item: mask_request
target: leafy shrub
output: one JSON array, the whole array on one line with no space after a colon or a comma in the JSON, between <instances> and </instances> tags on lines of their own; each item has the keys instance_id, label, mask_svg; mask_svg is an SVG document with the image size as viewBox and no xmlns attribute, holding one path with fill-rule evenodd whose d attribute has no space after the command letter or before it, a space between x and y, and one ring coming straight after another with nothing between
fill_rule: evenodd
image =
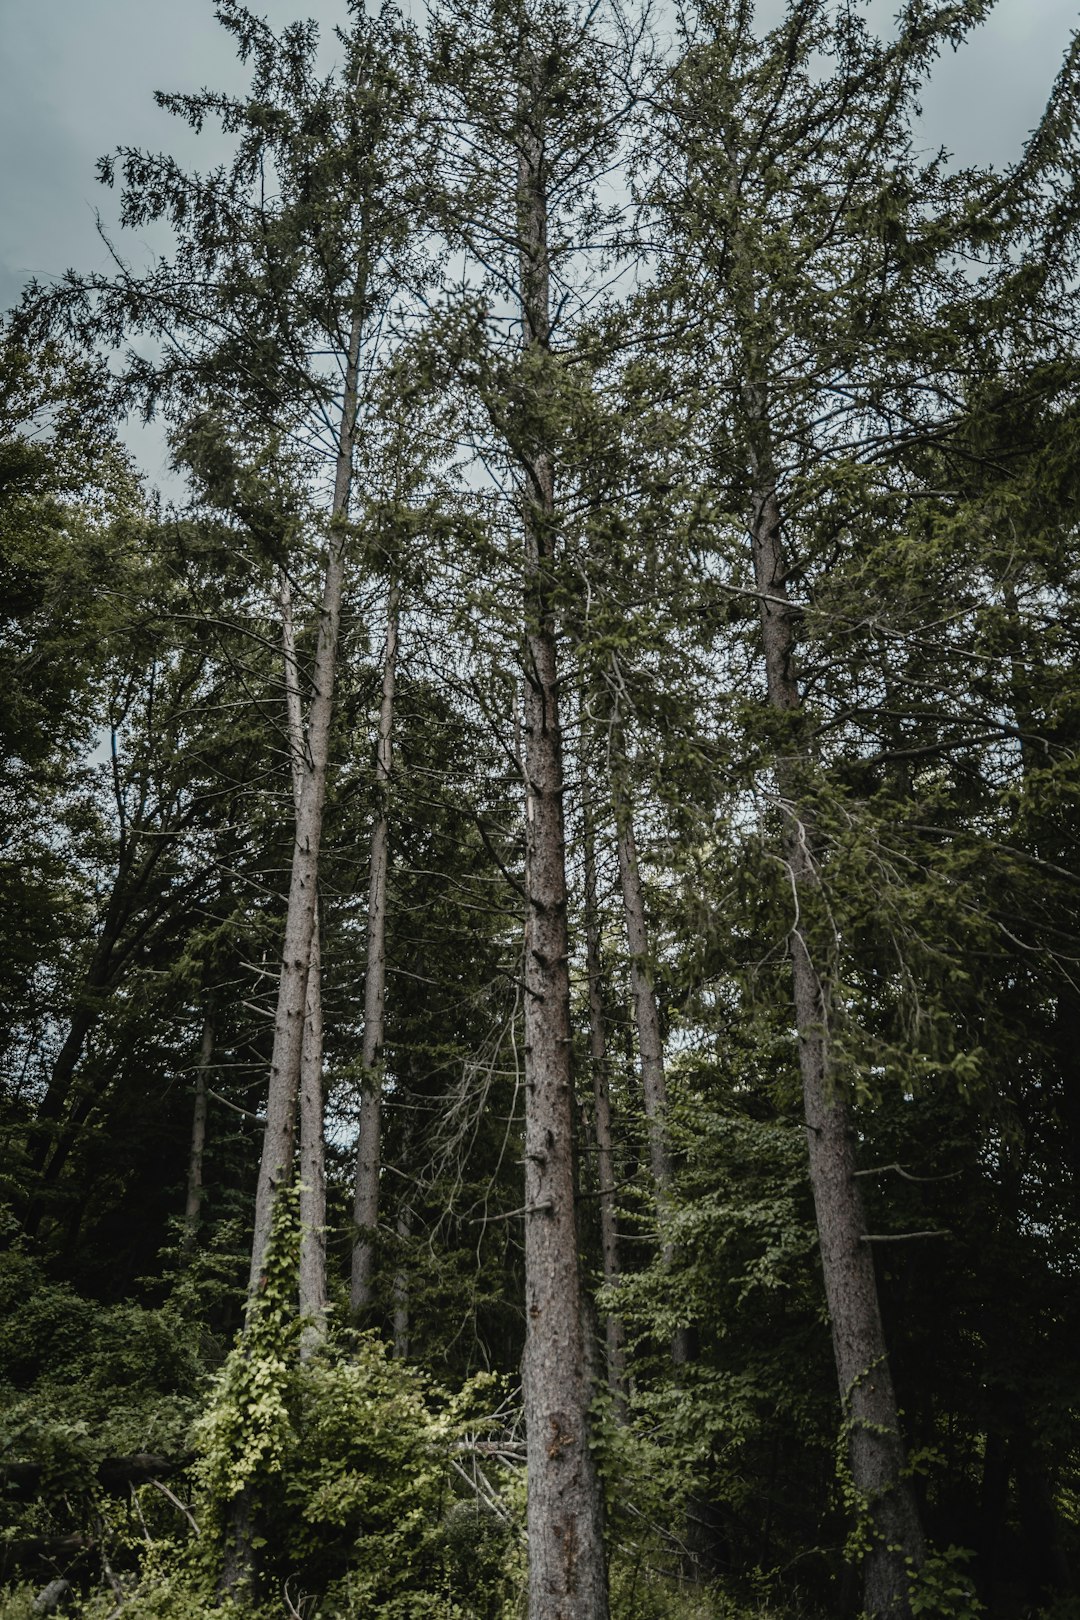
<instances>
[{"instance_id":1,"label":"leafy shrub","mask_svg":"<svg viewBox=\"0 0 1080 1620\"><path fill-rule=\"evenodd\" d=\"M458 1493L451 1461L480 1380L452 1399L416 1370L390 1358L384 1345L371 1334L348 1334L305 1359L300 1356L301 1325L294 1308L298 1232L291 1198L281 1197L261 1290L250 1312L247 1327L225 1364L209 1407L197 1426L199 1511L203 1534L199 1557L207 1571L231 1559L258 1595L290 1586L329 1620L358 1620L374 1613L392 1620L420 1620L423 1615L498 1620L516 1585L513 1526Z\"/></svg>"},{"instance_id":2,"label":"leafy shrub","mask_svg":"<svg viewBox=\"0 0 1080 1620\"><path fill-rule=\"evenodd\" d=\"M150 1311L130 1304L104 1307L44 1278L27 1255L13 1249L0 1265L0 1303L8 1306L0 1332L0 1442L8 1457L41 1464L43 1487L8 1513L8 1540L83 1531L93 1549L71 1576L93 1587L71 1593L64 1611L99 1620L116 1611L120 1587L126 1620L249 1620L282 1615L284 1593L306 1618L406 1620L517 1620L523 1584L523 1482L500 1479L483 1501L465 1485L453 1461L490 1406L491 1380L480 1377L454 1397L399 1361L371 1334L345 1333L304 1360L295 1301L298 1228L292 1199L279 1201L263 1289L237 1342L208 1390L198 1320L171 1305ZM99 1485L95 1469L103 1459L141 1451L194 1457L186 1484L170 1475L172 1496L151 1484L111 1497ZM28 1620L38 1587L24 1582L0 1596L0 1620ZM188 1518L182 1502L193 1491Z\"/></svg>"}]
</instances>

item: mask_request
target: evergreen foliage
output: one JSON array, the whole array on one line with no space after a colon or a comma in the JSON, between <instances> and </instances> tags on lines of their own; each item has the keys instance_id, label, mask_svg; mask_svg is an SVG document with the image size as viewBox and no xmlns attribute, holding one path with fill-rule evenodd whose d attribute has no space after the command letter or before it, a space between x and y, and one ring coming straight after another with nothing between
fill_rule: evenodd
<instances>
[{"instance_id":1,"label":"evergreen foliage","mask_svg":"<svg viewBox=\"0 0 1080 1620\"><path fill-rule=\"evenodd\" d=\"M993 0L906 1L885 38L854 0L787 0L766 32L749 0L700 0L668 21L633 5L444 0L422 25L348 1L326 71L313 22L275 32L238 0L214 8L251 75L246 93L159 96L192 129L219 124L234 152L210 173L127 149L100 163L125 228L167 228L174 246L153 264L29 289L0 347L0 1620L58 1611L91 1619L602 1620L605 1581L614 1620L1066 1619L1079 1612L1080 1508L1080 863L1079 35L1051 84L1047 111L1010 167L962 169L920 145L917 100L942 51L963 48ZM281 1030L324 1026L302 1159L326 1170L325 1227L292 1160L298 1106L280 1072ZM147 491L117 435L130 411L163 418L183 495L168 507ZM377 1225L357 1234L357 1126L377 1095ZM327 1308L303 1313L299 1252L313 1241ZM374 1263L370 1298L349 1308L350 1257L362 1238ZM391 710L382 648L389 606L397 635ZM838 1276L840 1207L859 1222ZM540 1333L577 1290L570 1332Z\"/></svg>"}]
</instances>

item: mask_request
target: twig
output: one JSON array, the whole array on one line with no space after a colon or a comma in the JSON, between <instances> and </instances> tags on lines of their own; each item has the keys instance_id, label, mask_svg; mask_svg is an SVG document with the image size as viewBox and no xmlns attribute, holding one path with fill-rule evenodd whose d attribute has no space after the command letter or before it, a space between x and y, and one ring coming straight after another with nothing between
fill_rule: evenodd
<instances>
[{"instance_id":1,"label":"twig","mask_svg":"<svg viewBox=\"0 0 1080 1620\"><path fill-rule=\"evenodd\" d=\"M911 1182L936 1182L955 1178L963 1174L962 1169L942 1174L929 1176L923 1175L915 1175L907 1171L898 1163L892 1163L884 1165L857 1170L853 1173L857 1176L869 1176L892 1172Z\"/></svg>"},{"instance_id":2,"label":"twig","mask_svg":"<svg viewBox=\"0 0 1080 1620\"><path fill-rule=\"evenodd\" d=\"M553 1202L550 1198L537 1203L502 1213L484 1215L473 1219L469 1224L485 1224L492 1222L511 1219L516 1217L538 1212L549 1211L553 1210Z\"/></svg>"},{"instance_id":3,"label":"twig","mask_svg":"<svg viewBox=\"0 0 1080 1620\"><path fill-rule=\"evenodd\" d=\"M504 1458L515 1461L525 1461L525 1443L508 1440L489 1441L466 1439L455 1443L453 1450L465 1452L473 1452L480 1455Z\"/></svg>"},{"instance_id":4,"label":"twig","mask_svg":"<svg viewBox=\"0 0 1080 1620\"><path fill-rule=\"evenodd\" d=\"M144 1538L148 1544L152 1544L152 1539L149 1533L137 1493L136 1488L133 1483L130 1487L130 1493L131 1499L135 1506L140 1522Z\"/></svg>"},{"instance_id":5,"label":"twig","mask_svg":"<svg viewBox=\"0 0 1080 1620\"><path fill-rule=\"evenodd\" d=\"M196 1536L201 1534L199 1527L193 1515L188 1507L182 1503L169 1487L154 1477L147 1482L154 1487L166 1497L188 1520Z\"/></svg>"},{"instance_id":6,"label":"twig","mask_svg":"<svg viewBox=\"0 0 1080 1620\"><path fill-rule=\"evenodd\" d=\"M207 1086L207 1094L215 1100L244 1117L260 1125L266 1125L265 1116L258 1115L232 1102Z\"/></svg>"},{"instance_id":7,"label":"twig","mask_svg":"<svg viewBox=\"0 0 1080 1620\"><path fill-rule=\"evenodd\" d=\"M950 1237L954 1234L946 1229L884 1234L862 1234L859 1241L868 1243L881 1242L894 1242L925 1238Z\"/></svg>"}]
</instances>

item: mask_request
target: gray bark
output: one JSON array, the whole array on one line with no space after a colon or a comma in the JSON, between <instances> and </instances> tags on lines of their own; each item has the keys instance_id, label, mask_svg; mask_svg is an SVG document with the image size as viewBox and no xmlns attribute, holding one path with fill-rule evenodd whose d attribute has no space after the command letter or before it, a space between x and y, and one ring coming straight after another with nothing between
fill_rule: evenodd
<instances>
[{"instance_id":1,"label":"gray bark","mask_svg":"<svg viewBox=\"0 0 1080 1620\"><path fill-rule=\"evenodd\" d=\"M352 478L358 366L362 322L359 298L347 354L330 529L306 736L299 764L301 779L270 1072L264 1138L257 1183L249 1295L259 1288L277 1191L292 1176L298 1092L307 1014L307 993L316 909L316 894L345 564L346 535L343 520L347 517Z\"/></svg>"},{"instance_id":2,"label":"gray bark","mask_svg":"<svg viewBox=\"0 0 1080 1620\"><path fill-rule=\"evenodd\" d=\"M555 547L554 469L551 455L542 449L524 454L525 622L524 740L526 861L525 1008L525 1197L526 1345L523 1374L527 1445L528 1609L530 1620L607 1620L608 1599L599 1487L589 1443L589 1385L578 1252L573 1143L573 1105L564 819L564 780L557 649L550 580ZM534 106L524 105L520 122L517 199L524 348L547 351L550 345L550 295L543 139Z\"/></svg>"},{"instance_id":3,"label":"gray bark","mask_svg":"<svg viewBox=\"0 0 1080 1620\"><path fill-rule=\"evenodd\" d=\"M408 1274L405 1264L405 1248L411 1233L411 1211L404 1206L397 1216L396 1231L399 1242L399 1258L393 1281L393 1346L395 1359L407 1360L409 1351L409 1287Z\"/></svg>"},{"instance_id":4,"label":"gray bark","mask_svg":"<svg viewBox=\"0 0 1080 1620\"><path fill-rule=\"evenodd\" d=\"M324 1032L321 991L321 941L317 904L311 936L299 1089L300 1159L299 1215L301 1227L299 1278L299 1310L310 1321L301 1347L306 1356L325 1335L327 1300L326 1263L326 1191L324 1102L322 1064ZM295 816L300 816L303 775L304 735L290 583L284 570L281 576L282 639L284 659L288 733Z\"/></svg>"},{"instance_id":5,"label":"gray bark","mask_svg":"<svg viewBox=\"0 0 1080 1620\"><path fill-rule=\"evenodd\" d=\"M57 1577L46 1585L36 1596L31 1605L31 1612L35 1615L46 1615L53 1614L67 1598L71 1591L71 1584L66 1578Z\"/></svg>"},{"instance_id":6,"label":"gray bark","mask_svg":"<svg viewBox=\"0 0 1080 1620\"><path fill-rule=\"evenodd\" d=\"M853 1482L871 1520L872 1542L863 1566L864 1608L871 1618L908 1616L909 1569L925 1561L925 1544L915 1497L905 1471L905 1457L874 1272L856 1169L854 1134L845 1087L830 1065L828 988L817 971L804 930L797 919L789 942L810 1170L825 1286ZM787 592L775 474L768 451L763 388L747 384L746 394L761 431L755 469L757 487L750 519L750 534L760 609L769 702L776 712L793 717L791 749L775 761L775 775L785 814L784 852L797 896L809 913L818 883L814 830L800 784L807 753L797 730L803 702L795 669L793 614Z\"/></svg>"},{"instance_id":7,"label":"gray bark","mask_svg":"<svg viewBox=\"0 0 1080 1620\"><path fill-rule=\"evenodd\" d=\"M667 1091L660 1020L650 962L650 951L632 808L628 795L616 778L613 786L620 881L630 965L630 978L643 1096L647 1123L650 1164L659 1215L663 1220L673 1181L672 1164L667 1128Z\"/></svg>"},{"instance_id":8,"label":"gray bark","mask_svg":"<svg viewBox=\"0 0 1080 1620\"><path fill-rule=\"evenodd\" d=\"M583 728L581 756L586 957L589 1007L590 1063L593 1087L594 1121L603 1274L606 1285L615 1285L620 1275L615 1189L615 1171L604 999L604 984L597 891L594 815ZM607 1383L619 1417L624 1420L627 1414L627 1391L625 1337L622 1321L615 1312L608 1312L605 1318L605 1360Z\"/></svg>"},{"instance_id":9,"label":"gray bark","mask_svg":"<svg viewBox=\"0 0 1080 1620\"><path fill-rule=\"evenodd\" d=\"M310 1322L304 1341L305 1352L325 1336L327 1304L326 1253L326 1186L323 1070L323 1017L321 991L321 945L319 921L316 915L311 944L299 1097L300 1148L299 1153L299 1216L301 1228L299 1275L299 1310Z\"/></svg>"},{"instance_id":10,"label":"gray bark","mask_svg":"<svg viewBox=\"0 0 1080 1620\"><path fill-rule=\"evenodd\" d=\"M241 1612L254 1606L258 1599L258 1576L254 1545L256 1504L253 1487L249 1483L230 1501L217 1585L218 1600L228 1597L236 1603Z\"/></svg>"},{"instance_id":11,"label":"gray bark","mask_svg":"<svg viewBox=\"0 0 1080 1620\"><path fill-rule=\"evenodd\" d=\"M362 1093L354 1188L353 1220L355 1233L352 1254L350 1301L354 1313L369 1310L373 1295L381 1161L381 1116L386 959L386 915L389 854L389 786L391 773L398 636L399 589L395 583L389 592L382 672L382 689L375 771L376 808L371 837L364 1022L362 1050Z\"/></svg>"},{"instance_id":12,"label":"gray bark","mask_svg":"<svg viewBox=\"0 0 1080 1620\"><path fill-rule=\"evenodd\" d=\"M661 1262L669 1272L675 1260L675 1248L666 1233L673 1185L673 1173L667 1117L667 1094L662 1035L653 977L631 798L620 779L621 749L619 745L612 778L620 878L630 967L630 981L649 1148L650 1163L661 1243ZM672 1335L672 1360L678 1367L689 1360L689 1336L682 1327Z\"/></svg>"},{"instance_id":13,"label":"gray bark","mask_svg":"<svg viewBox=\"0 0 1080 1620\"><path fill-rule=\"evenodd\" d=\"M208 1006L204 1017L196 1077L183 1232L181 1247L185 1253L194 1248L200 1222L203 1197L203 1171L208 1105L207 1081L214 1048L214 1028L212 1007Z\"/></svg>"}]
</instances>

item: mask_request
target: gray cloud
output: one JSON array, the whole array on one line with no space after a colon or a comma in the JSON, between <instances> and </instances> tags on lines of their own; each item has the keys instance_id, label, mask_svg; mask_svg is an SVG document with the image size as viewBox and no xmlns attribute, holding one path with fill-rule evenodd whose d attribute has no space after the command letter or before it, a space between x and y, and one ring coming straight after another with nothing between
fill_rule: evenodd
<instances>
[{"instance_id":1,"label":"gray cloud","mask_svg":"<svg viewBox=\"0 0 1080 1620\"><path fill-rule=\"evenodd\" d=\"M207 168L226 152L220 136L210 130L200 138L154 105L156 88L194 91L204 85L238 90L246 81L229 36L213 19L211 0L0 0L3 49L0 63L0 308L13 304L30 276L48 281L70 266L86 269L108 262L94 223L97 209L107 222L115 218L115 198L94 181L95 159L122 144L172 151L184 163ZM942 56L924 98L923 139L928 146L946 145L959 163L1009 162L1042 111L1077 17L1076 0L1000 0L990 19L959 53ZM254 7L278 28L304 12L303 0L254 0ZM345 0L311 0L331 50L333 26L345 19ZM868 0L871 24L887 32L898 0ZM124 241L126 255L137 263L153 254L156 243ZM783 0L759 0L759 17L766 27L779 16ZM162 476L161 440L148 457L151 476Z\"/></svg>"},{"instance_id":2,"label":"gray cloud","mask_svg":"<svg viewBox=\"0 0 1080 1620\"><path fill-rule=\"evenodd\" d=\"M115 215L115 201L94 179L96 158L122 145L171 150L183 161L206 168L225 151L210 131L200 138L153 103L154 90L239 89L247 77L236 57L231 37L214 20L210 0L0 0L3 52L0 61L0 149L5 154L0 181L0 284L6 296L31 276L48 279L73 264L85 268L105 261L95 229L96 210L107 220ZM278 27L304 14L303 0L257 0L254 8ZM326 33L345 17L345 6L320 2L318 9Z\"/></svg>"},{"instance_id":3,"label":"gray cloud","mask_svg":"<svg viewBox=\"0 0 1080 1620\"><path fill-rule=\"evenodd\" d=\"M922 100L924 113L920 134L928 147L946 146L960 165L1005 164L1018 155L1023 141L1043 111L1066 48L1079 20L1076 0L998 0L987 22L975 30L958 52L948 49L938 60ZM899 0L863 0L869 25L888 36L899 8ZM786 8L783 0L758 0L757 15L764 26L774 26Z\"/></svg>"},{"instance_id":4,"label":"gray cloud","mask_svg":"<svg viewBox=\"0 0 1080 1620\"><path fill-rule=\"evenodd\" d=\"M245 78L229 37L214 21L208 0L0 0L4 47L0 68L0 300L10 303L29 276L51 278L73 264L84 267L105 261L94 223L96 209L110 219L115 203L94 180L95 158L121 144L170 149L184 161L206 166L222 153L211 132L198 138L152 103L153 89L240 88ZM1040 114L1077 15L1075 0L1000 0L990 19L960 52L942 57L924 99L923 135L928 145L946 144L961 162L1008 162ZM304 10L300 0L262 0L256 7L279 27ZM320 1L317 12L327 38L344 16L344 3ZM897 0L869 0L868 15L873 25L887 31ZM766 26L777 18L782 0L760 0L759 15Z\"/></svg>"}]
</instances>

